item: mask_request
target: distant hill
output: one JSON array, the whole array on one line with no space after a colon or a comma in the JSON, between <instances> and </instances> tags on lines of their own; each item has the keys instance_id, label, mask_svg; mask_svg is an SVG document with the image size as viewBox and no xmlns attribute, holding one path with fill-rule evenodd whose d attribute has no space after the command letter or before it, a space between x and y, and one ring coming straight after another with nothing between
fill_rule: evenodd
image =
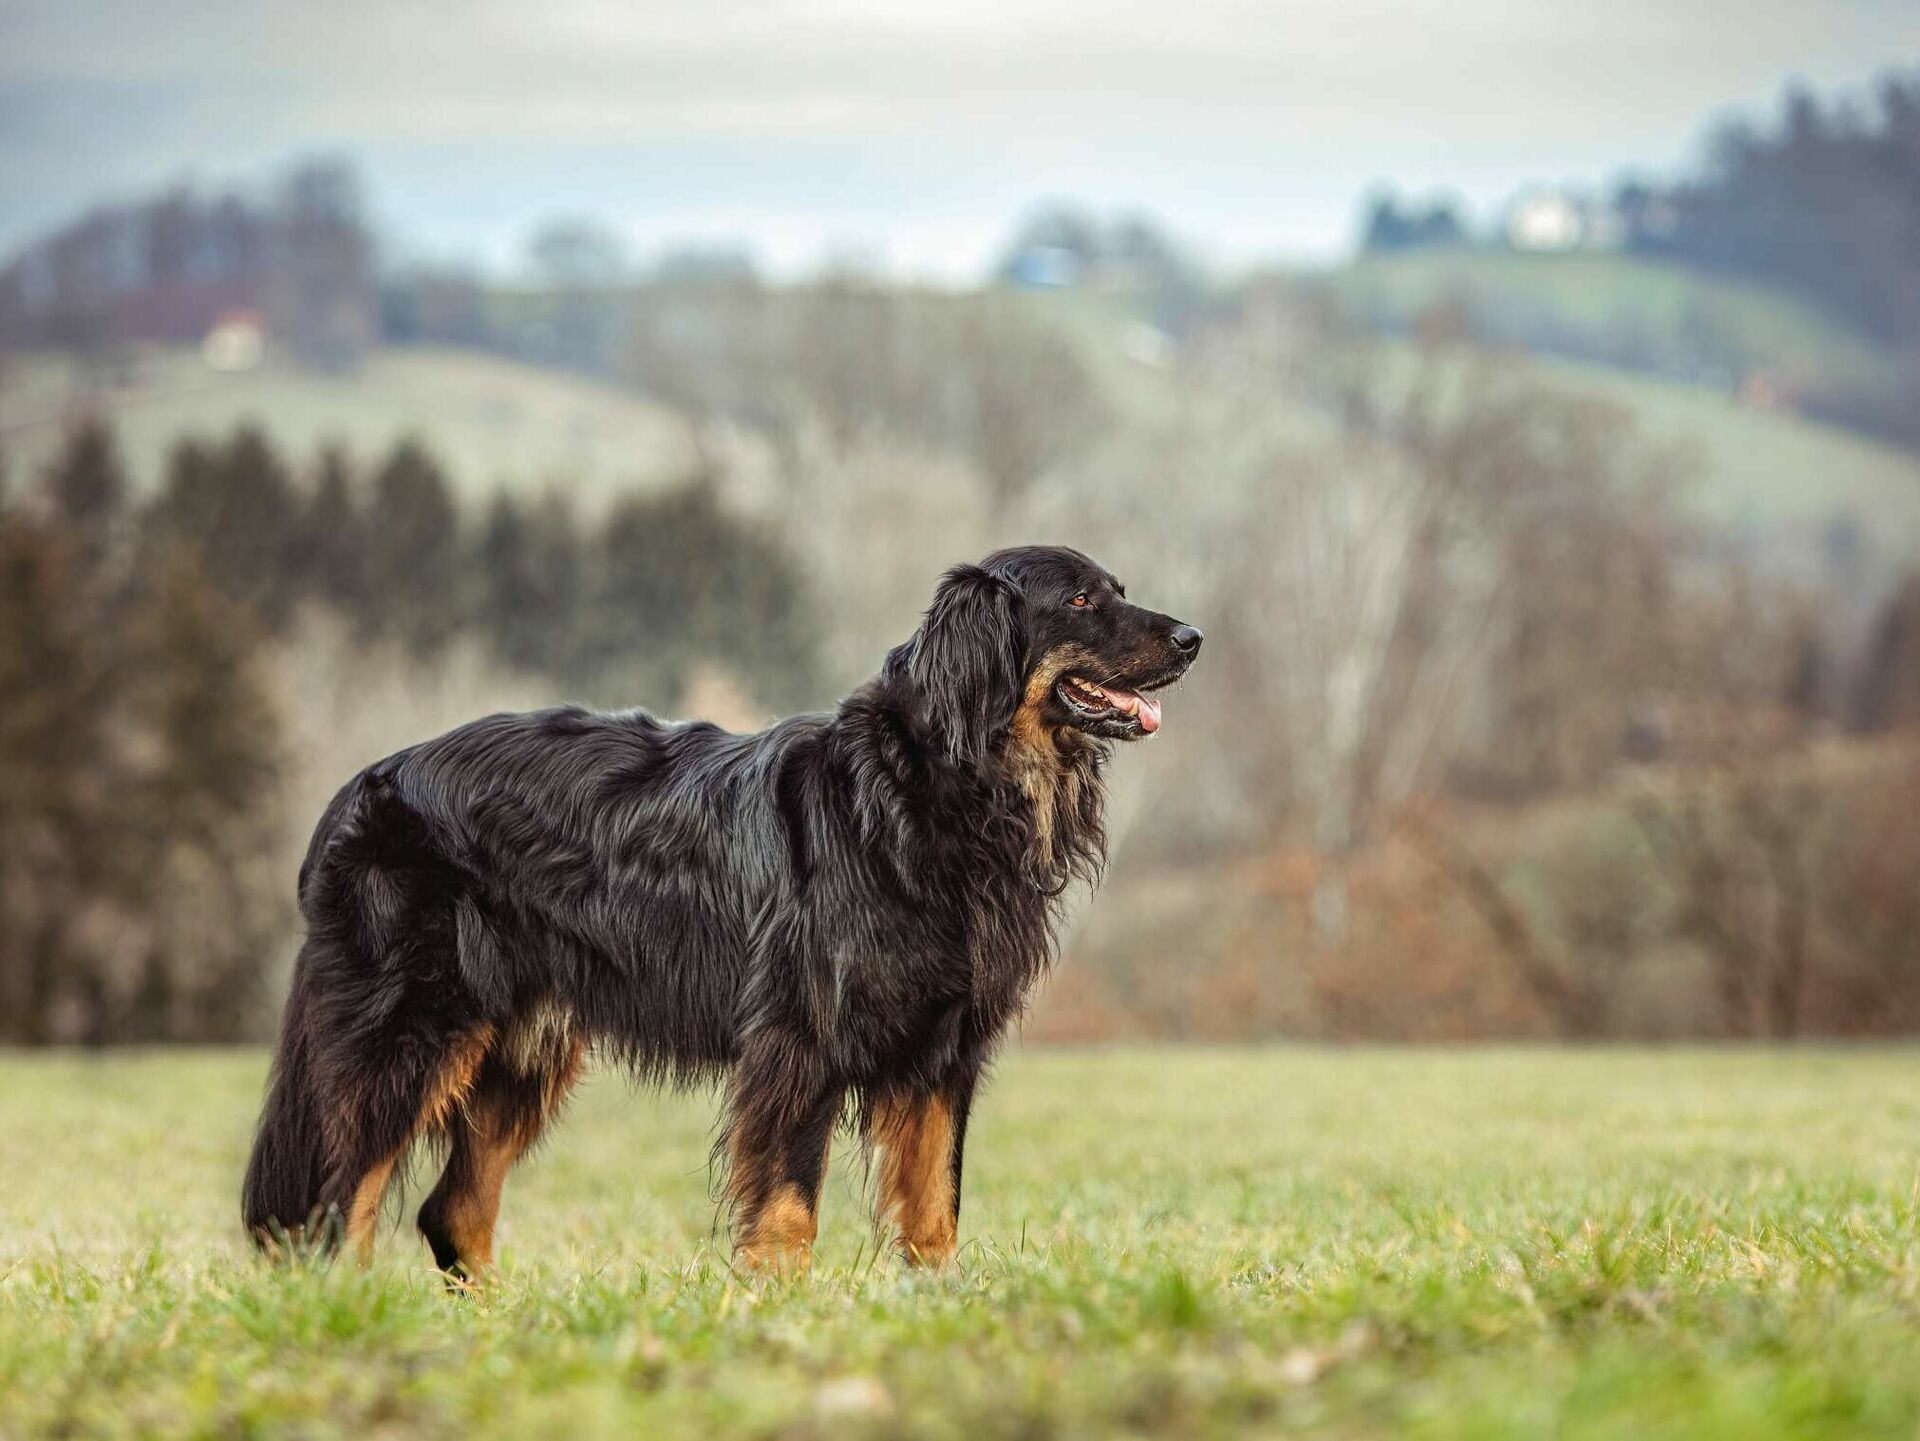
<instances>
[{"instance_id":1,"label":"distant hill","mask_svg":"<svg viewBox=\"0 0 1920 1441\"><path fill-rule=\"evenodd\" d=\"M1482 338L1540 353L1590 360L1732 389L1759 375L1782 393L1835 393L1874 386L1891 359L1879 346L1800 299L1763 285L1625 253L1524 254L1493 249L1458 249L1364 256L1326 281L1348 315L1377 330L1402 331L1438 304L1459 307Z\"/></svg>"},{"instance_id":2,"label":"distant hill","mask_svg":"<svg viewBox=\"0 0 1920 1441\"><path fill-rule=\"evenodd\" d=\"M1610 187L1533 187L1512 198L1499 231L1475 233L1450 203L1403 203L1389 191L1370 201L1360 263L1334 280L1335 291L1367 324L1393 331L1435 300L1455 301L1478 337L1546 353L1745 389L1920 451L1920 280L1914 240L1920 233L1920 189L1913 182L1920 145L1920 70L1895 64L1876 77L1869 91L1823 96L1795 81L1769 118L1719 120L1683 172L1663 181L1629 180Z\"/></svg>"},{"instance_id":3,"label":"distant hill","mask_svg":"<svg viewBox=\"0 0 1920 1441\"><path fill-rule=\"evenodd\" d=\"M138 484L156 484L170 447L186 434L220 434L249 419L263 424L283 451L305 460L326 441L340 441L366 462L407 434L424 438L468 497L482 497L502 483L525 488L558 480L588 502L635 483L658 484L682 476L697 462L688 431L667 409L603 382L472 351L432 347L378 350L351 376L270 367L237 376L210 372L191 349L143 351L132 382L92 396L113 422ZM1920 558L1920 456L1796 414L1741 401L1721 387L1633 373L1603 364L1535 359L1544 380L1621 405L1647 437L1691 449L1697 483L1680 499L1696 513L1734 528L1785 529L1805 534L1848 519L1888 558ZM51 455L62 434L62 419L86 401L69 362L34 354L14 357L0 382L0 450L15 478L29 474ZM1033 302L1085 348L1115 402L1139 412L1175 402L1166 374L1131 355L1141 323L1128 305L1062 293ZM1596 297L1607 285L1651 316L1676 301L1661 289L1657 265L1608 257L1520 258L1510 268L1478 255L1472 274L1521 276L1515 284ZM1754 342L1781 356L1843 345L1787 303L1769 300L1751 308ZM1441 257L1424 256L1360 266L1358 280L1391 281L1411 297L1416 281L1449 275ZM1324 417L1275 414L1278 423L1314 428ZM754 495L757 478L736 476L736 493Z\"/></svg>"},{"instance_id":4,"label":"distant hill","mask_svg":"<svg viewBox=\"0 0 1920 1441\"><path fill-rule=\"evenodd\" d=\"M689 436L673 414L610 385L472 351L431 347L375 350L353 374L329 374L273 364L242 374L219 374L202 363L196 350L162 348L140 351L123 383L91 390L71 362L45 354L14 355L0 378L0 451L15 478L32 473L55 452L69 417L90 406L110 417L137 485L157 484L170 449L182 436L223 434L242 422L259 422L281 450L305 463L323 443L342 442L361 462L370 462L403 436L423 438L467 496L482 496L503 483L529 487L560 480L586 500L637 482L658 482L684 475L696 463Z\"/></svg>"},{"instance_id":5,"label":"distant hill","mask_svg":"<svg viewBox=\"0 0 1920 1441\"><path fill-rule=\"evenodd\" d=\"M1693 482L1677 499L1693 515L1738 530L1788 531L1803 541L1836 522L1850 522L1886 559L1920 561L1920 454L1737 391L1728 384L1638 372L1614 364L1535 354L1514 357L1549 386L1617 404L1645 439L1683 450ZM1872 350L1795 301L1766 290L1680 272L1662 264L1614 256L1526 257L1483 253L1431 254L1365 261L1325 282L1373 298L1410 322L1424 298L1444 294L1447 283L1466 277L1504 282L1503 295L1538 294L1544 305L1567 305L1595 317L1629 311L1653 321L1696 304L1720 304L1753 355L1831 365L1869 364ZM1138 314L1112 298L1064 293L1043 298L1049 313L1103 362L1106 384L1135 407L1171 406L1175 399L1161 372L1127 360L1129 332L1139 328ZM1326 418L1291 403L1275 406L1275 423L1318 434Z\"/></svg>"},{"instance_id":6,"label":"distant hill","mask_svg":"<svg viewBox=\"0 0 1920 1441\"><path fill-rule=\"evenodd\" d=\"M1645 438L1687 447L1696 464L1697 484L1680 499L1696 514L1737 527L1821 528L1839 520L1851 523L1889 558L1920 559L1920 455L1802 416L1744 403L1716 389L1567 361L1539 361L1542 377L1559 386L1620 404Z\"/></svg>"}]
</instances>

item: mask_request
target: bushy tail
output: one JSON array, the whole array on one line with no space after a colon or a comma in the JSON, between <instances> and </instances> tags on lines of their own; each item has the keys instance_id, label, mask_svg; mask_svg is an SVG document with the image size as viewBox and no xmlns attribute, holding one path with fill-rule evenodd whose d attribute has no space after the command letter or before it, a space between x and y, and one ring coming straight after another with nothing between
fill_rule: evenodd
<instances>
[{"instance_id":1,"label":"bushy tail","mask_svg":"<svg viewBox=\"0 0 1920 1441\"><path fill-rule=\"evenodd\" d=\"M283 1018L282 1032L243 1187L243 1221L255 1244L268 1251L287 1252L332 1245L334 1227L320 1213L326 1166L325 1139L313 1081L303 1001L303 967L297 966L293 989Z\"/></svg>"}]
</instances>

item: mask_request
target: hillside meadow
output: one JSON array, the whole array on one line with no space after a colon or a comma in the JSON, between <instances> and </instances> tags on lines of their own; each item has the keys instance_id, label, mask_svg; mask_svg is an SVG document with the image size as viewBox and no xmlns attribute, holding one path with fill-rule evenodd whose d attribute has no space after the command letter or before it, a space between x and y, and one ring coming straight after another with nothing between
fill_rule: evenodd
<instances>
[{"instance_id":1,"label":"hillside meadow","mask_svg":"<svg viewBox=\"0 0 1920 1441\"><path fill-rule=\"evenodd\" d=\"M174 444L256 423L295 464L336 443L369 465L404 437L424 439L464 498L477 505L499 487L529 493L556 486L593 505L631 488L667 485L717 460L735 499L783 516L776 462L750 427L706 425L631 386L468 349L419 344L379 348L352 374L319 373L274 360L247 374L213 373L192 348L143 347L128 354L103 388L88 391L73 361L43 351L12 355L0 376L0 457L17 482L50 462L80 405L98 407L113 426L136 485L157 486ZM1644 442L1678 456L1676 498L1684 509L1722 532L1806 541L1844 520L1894 562L1920 555L1920 456L1785 408L1771 409L1731 395L1733 372L1690 379L1561 358L1551 343L1542 355L1503 359L1544 387L1613 405ZM1558 327L1614 329L1685 349L1696 329L1758 373L1867 385L1897 362L1805 303L1768 288L1623 254L1530 255L1469 250L1370 256L1314 280L1348 313L1390 333L1403 332L1426 307L1451 299ZM1155 455L1215 403L1220 376L1186 375L1142 345L1153 333L1140 297L1094 291L964 297L899 291L893 320L910 331L944 317L1024 316L1070 343L1099 396L1101 445L1081 460L1128 488L1140 454ZM1305 447L1328 442L1328 417L1280 390L1260 406L1260 431ZM756 313L772 328L809 332L835 315L809 293L768 292ZM855 351L892 333L843 315L811 364L858 370ZM882 464L955 480L911 446ZM1238 430L1249 418L1237 413L1222 423ZM669 372L693 361L664 357ZM703 317L723 327L725 310Z\"/></svg>"},{"instance_id":2,"label":"hillside meadow","mask_svg":"<svg viewBox=\"0 0 1920 1441\"><path fill-rule=\"evenodd\" d=\"M1855 383L1869 382L1891 359L1849 326L1790 293L1770 286L1619 251L1580 251L1548 254L1465 248L1364 256L1327 277L1339 301L1375 325L1403 330L1425 309L1438 303L1467 304L1496 329L1592 345L1610 340L1625 348L1668 358L1709 349L1731 365Z\"/></svg>"},{"instance_id":3,"label":"hillside meadow","mask_svg":"<svg viewBox=\"0 0 1920 1441\"><path fill-rule=\"evenodd\" d=\"M235 1192L265 1061L257 1051L0 1057L0 1436L782 1436L1196 1436L1285 1432L1345 1436L1909 1436L1920 1423L1920 1054L1912 1050L1141 1049L1018 1052L1004 1062L971 1131L961 1260L948 1274L911 1275L874 1243L856 1154L841 1143L814 1274L795 1283L751 1282L729 1271L709 1186L710 1100L640 1094L610 1074L589 1081L566 1126L508 1187L502 1272L482 1295L448 1294L399 1217L373 1269L273 1271L246 1254L236 1233Z\"/></svg>"},{"instance_id":4,"label":"hillside meadow","mask_svg":"<svg viewBox=\"0 0 1920 1441\"><path fill-rule=\"evenodd\" d=\"M583 498L602 498L638 483L678 480L695 465L687 432L672 414L609 384L476 351L437 347L379 349L351 374L334 374L273 362L244 374L209 371L192 348L145 347L136 353L127 372L90 399L112 423L136 485L158 486L170 451L184 438L220 438L241 424L259 425L288 458L305 465L324 444L337 444L368 465L405 438L425 438L453 484L476 506L502 484L535 491L556 481ZM0 450L16 475L29 476L56 456L76 407L74 366L60 357L39 353L13 356L0 382Z\"/></svg>"}]
</instances>

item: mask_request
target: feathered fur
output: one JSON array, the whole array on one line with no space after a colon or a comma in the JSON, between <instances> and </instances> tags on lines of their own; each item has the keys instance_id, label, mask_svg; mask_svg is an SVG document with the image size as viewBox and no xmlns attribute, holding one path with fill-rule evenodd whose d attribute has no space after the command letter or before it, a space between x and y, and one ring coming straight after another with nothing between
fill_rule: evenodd
<instances>
[{"instance_id":1,"label":"feathered fur","mask_svg":"<svg viewBox=\"0 0 1920 1441\"><path fill-rule=\"evenodd\" d=\"M417 1140L445 1139L450 1161L420 1223L442 1266L473 1271L490 1260L500 1179L563 1100L588 1045L652 1082L728 1082L721 1150L739 1253L750 1262L804 1260L830 1137L848 1102L871 1138L915 1151L885 1174L947 1167L946 1183L881 1198L897 1216L951 1210L944 1228L900 1239L914 1260L951 1250L967 1112L980 1072L1054 954L1055 899L1074 876L1095 877L1103 861L1100 767L1126 716L1091 721L1058 695L1054 671L1071 660L1150 689L1185 670L1199 633L1127 603L1110 575L1078 552L1036 546L948 572L917 632L832 713L791 718L757 734L572 708L488 717L379 761L351 780L322 815L299 879L306 928L243 1198L246 1227L267 1246L347 1237L365 1252L387 1178Z\"/></svg>"}]
</instances>

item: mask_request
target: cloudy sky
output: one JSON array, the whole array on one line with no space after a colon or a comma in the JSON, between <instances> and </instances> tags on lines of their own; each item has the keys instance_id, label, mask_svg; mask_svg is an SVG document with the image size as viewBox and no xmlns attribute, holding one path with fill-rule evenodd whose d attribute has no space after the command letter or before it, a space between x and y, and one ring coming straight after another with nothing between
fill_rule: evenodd
<instances>
[{"instance_id":1,"label":"cloudy sky","mask_svg":"<svg viewBox=\"0 0 1920 1441\"><path fill-rule=\"evenodd\" d=\"M1451 189L1484 206L1532 179L1605 179L1632 162L1657 171L1684 159L1716 112L1769 105L1789 76L1826 88L1856 87L1888 64L1920 62L1920 0L1166 0L1147 6L1104 0L700 0L682 5L643 0L0 0L0 253L87 203L172 181L250 179L306 149L340 149L361 160L381 228L412 253L511 264L534 221L560 212L594 212L620 229L642 255L672 240L743 241L769 266L791 272L849 252L908 274L961 277L982 266L1021 209L1055 195L1153 211L1220 261L1329 258L1350 242L1358 197L1373 182Z\"/></svg>"}]
</instances>

